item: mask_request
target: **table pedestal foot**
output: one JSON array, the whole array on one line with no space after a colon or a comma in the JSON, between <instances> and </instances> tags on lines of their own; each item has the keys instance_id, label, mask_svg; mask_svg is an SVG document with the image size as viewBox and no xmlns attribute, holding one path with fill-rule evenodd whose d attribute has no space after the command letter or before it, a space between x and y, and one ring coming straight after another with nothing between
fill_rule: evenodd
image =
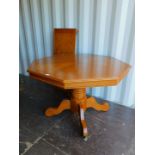
<instances>
[{"instance_id":1,"label":"table pedestal foot","mask_svg":"<svg viewBox=\"0 0 155 155\"><path fill-rule=\"evenodd\" d=\"M106 102L102 104L99 104L94 97L89 97L88 99L87 97L86 105L87 103L87 108L92 108L98 111L108 111L110 108L109 104Z\"/></svg>"},{"instance_id":2,"label":"table pedestal foot","mask_svg":"<svg viewBox=\"0 0 155 155\"><path fill-rule=\"evenodd\" d=\"M88 131L86 122L84 114L84 112L86 109L86 99L87 101L86 93L86 89L82 88L80 89L76 89L72 90L71 106L71 110L74 112L78 112L79 114L81 123L83 136L86 137L88 136Z\"/></svg>"},{"instance_id":3,"label":"table pedestal foot","mask_svg":"<svg viewBox=\"0 0 155 155\"><path fill-rule=\"evenodd\" d=\"M51 107L47 108L45 112L45 116L50 117L56 115L57 115L65 110L67 110L71 108L70 100L63 100L57 108L53 108Z\"/></svg>"},{"instance_id":4,"label":"table pedestal foot","mask_svg":"<svg viewBox=\"0 0 155 155\"><path fill-rule=\"evenodd\" d=\"M45 116L49 116L48 117L52 116L57 115L65 110L70 110L74 113L78 113L79 114L81 123L83 136L86 138L88 137L88 130L85 118L84 113L87 109L88 108L92 108L99 111L108 111L110 107L108 103L101 104L97 103L96 99L93 97L86 98L86 89L84 88L80 88L78 89L73 89L72 92L72 96L71 100L63 100L57 108L47 108L47 110L45 112Z\"/></svg>"},{"instance_id":5,"label":"table pedestal foot","mask_svg":"<svg viewBox=\"0 0 155 155\"><path fill-rule=\"evenodd\" d=\"M88 135L88 130L85 118L84 114L84 110L81 106L80 108L80 117L82 128L82 132L84 137L87 137Z\"/></svg>"}]
</instances>

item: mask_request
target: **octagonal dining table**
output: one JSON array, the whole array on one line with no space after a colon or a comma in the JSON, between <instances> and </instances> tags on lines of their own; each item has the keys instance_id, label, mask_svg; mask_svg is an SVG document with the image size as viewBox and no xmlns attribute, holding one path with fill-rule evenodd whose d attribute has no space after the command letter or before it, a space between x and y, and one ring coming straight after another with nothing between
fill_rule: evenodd
<instances>
[{"instance_id":1,"label":"octagonal dining table","mask_svg":"<svg viewBox=\"0 0 155 155\"><path fill-rule=\"evenodd\" d=\"M108 111L110 107L107 102L103 103L98 103L94 97L87 97L86 92L86 88L98 87L105 86L114 86L118 84L127 74L131 66L128 64L114 58L107 56L96 55L86 54L66 54L60 53L62 54L56 54L50 57L43 57L45 58L35 60L31 65L28 70L31 77L49 84L54 85L63 89L71 89L71 99L65 99L61 102L57 108L53 108L51 107L47 108L45 112L45 116L52 116L57 115L65 110L70 110L75 113L77 113L80 119L81 124L82 128L83 136L86 137L88 136L88 131L84 113L88 108L92 108L99 111Z\"/></svg>"}]
</instances>

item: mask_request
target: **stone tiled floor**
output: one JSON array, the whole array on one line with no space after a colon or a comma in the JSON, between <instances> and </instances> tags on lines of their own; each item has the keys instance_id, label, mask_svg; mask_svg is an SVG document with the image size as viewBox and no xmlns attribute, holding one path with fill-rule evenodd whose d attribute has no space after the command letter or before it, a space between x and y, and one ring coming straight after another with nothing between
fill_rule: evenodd
<instances>
[{"instance_id":1,"label":"stone tiled floor","mask_svg":"<svg viewBox=\"0 0 155 155\"><path fill-rule=\"evenodd\" d=\"M20 154L23 155L72 155L72 154L77 155L134 155L134 117L135 113L134 110L123 106L112 103L110 103L111 109L107 112L96 112L95 110L89 109L86 113L86 118L89 131L89 136L88 141L84 141L84 140L81 136L81 130L80 125L77 119L71 112L67 111L64 112L59 115L52 118L46 118L43 113L44 109L49 106L57 106L61 100L65 97L69 98L69 92L63 90L35 80L33 80L28 77L20 76L20 131L19 144ZM102 100L98 99L98 101L103 102Z\"/></svg>"}]
</instances>

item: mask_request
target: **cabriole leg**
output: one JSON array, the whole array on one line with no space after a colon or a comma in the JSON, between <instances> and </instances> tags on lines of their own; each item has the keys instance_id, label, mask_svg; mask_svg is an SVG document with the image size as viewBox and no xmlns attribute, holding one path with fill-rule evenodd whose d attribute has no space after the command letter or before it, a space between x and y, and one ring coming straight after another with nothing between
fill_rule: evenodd
<instances>
[{"instance_id":1,"label":"cabriole leg","mask_svg":"<svg viewBox=\"0 0 155 155\"><path fill-rule=\"evenodd\" d=\"M69 110L71 107L71 105L70 100L63 100L57 108L53 108L51 107L47 108L45 112L45 116L49 117L54 116L59 114L65 110Z\"/></svg>"}]
</instances>

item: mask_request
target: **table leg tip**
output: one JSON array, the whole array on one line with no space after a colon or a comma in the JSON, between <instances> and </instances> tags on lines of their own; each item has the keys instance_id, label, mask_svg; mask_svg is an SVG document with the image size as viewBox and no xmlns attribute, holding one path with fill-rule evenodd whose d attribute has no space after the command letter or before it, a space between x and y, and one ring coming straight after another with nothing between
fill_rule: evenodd
<instances>
[{"instance_id":1,"label":"table leg tip","mask_svg":"<svg viewBox=\"0 0 155 155\"><path fill-rule=\"evenodd\" d=\"M85 135L83 139L85 142L88 141L89 136L87 135L86 136Z\"/></svg>"},{"instance_id":2,"label":"table leg tip","mask_svg":"<svg viewBox=\"0 0 155 155\"><path fill-rule=\"evenodd\" d=\"M47 108L44 113L46 117L50 117L53 116L54 112L53 114L53 109L51 108Z\"/></svg>"}]
</instances>

